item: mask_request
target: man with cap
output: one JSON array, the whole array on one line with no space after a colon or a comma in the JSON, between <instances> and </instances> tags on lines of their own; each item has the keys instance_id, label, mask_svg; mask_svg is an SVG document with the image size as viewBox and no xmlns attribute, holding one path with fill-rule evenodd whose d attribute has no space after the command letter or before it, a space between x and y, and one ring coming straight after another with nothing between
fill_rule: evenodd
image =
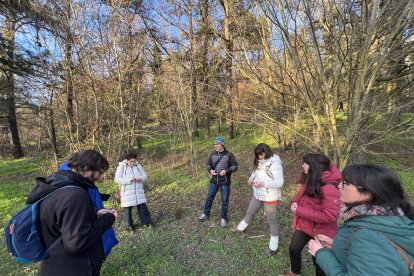
<instances>
[{"instance_id":1,"label":"man with cap","mask_svg":"<svg viewBox=\"0 0 414 276\"><path fill-rule=\"evenodd\" d=\"M205 203L204 212L198 219L201 223L209 218L213 202L217 192L220 188L222 201L221 212L221 218L220 227L226 227L228 218L227 215L229 201L231 178L231 174L237 171L238 165L234 155L231 152L227 151L224 145L224 136L217 136L214 141L214 147L215 149L210 155L206 165L207 170L211 175L207 198Z\"/></svg>"}]
</instances>

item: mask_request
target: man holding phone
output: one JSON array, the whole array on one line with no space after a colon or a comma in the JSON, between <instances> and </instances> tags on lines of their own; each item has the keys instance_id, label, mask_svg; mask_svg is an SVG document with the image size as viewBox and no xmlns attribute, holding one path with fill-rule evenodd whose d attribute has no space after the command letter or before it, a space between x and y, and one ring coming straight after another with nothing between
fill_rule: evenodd
<instances>
[{"instance_id":1,"label":"man holding phone","mask_svg":"<svg viewBox=\"0 0 414 276\"><path fill-rule=\"evenodd\" d=\"M237 171L238 165L234 155L231 152L227 151L224 145L224 136L217 136L214 141L214 151L210 155L206 165L207 170L211 175L207 198L205 203L204 212L198 219L201 222L209 219L210 213L215 196L220 188L221 194L222 205L221 208L221 219L220 226L226 228L228 219L227 215L229 201L231 178L231 174Z\"/></svg>"}]
</instances>

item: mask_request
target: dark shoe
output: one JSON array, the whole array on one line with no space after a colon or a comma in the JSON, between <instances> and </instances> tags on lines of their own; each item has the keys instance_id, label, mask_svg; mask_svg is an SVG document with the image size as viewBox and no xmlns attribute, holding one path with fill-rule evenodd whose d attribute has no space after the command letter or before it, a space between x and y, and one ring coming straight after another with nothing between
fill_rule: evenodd
<instances>
[{"instance_id":1,"label":"dark shoe","mask_svg":"<svg viewBox=\"0 0 414 276\"><path fill-rule=\"evenodd\" d=\"M199 223L200 222L204 222L206 220L210 218L204 214L203 214L199 217L198 218Z\"/></svg>"},{"instance_id":2,"label":"dark shoe","mask_svg":"<svg viewBox=\"0 0 414 276\"><path fill-rule=\"evenodd\" d=\"M266 256L274 256L278 253L278 249L276 250L272 250L268 248L269 249L267 249L262 253Z\"/></svg>"},{"instance_id":3,"label":"dark shoe","mask_svg":"<svg viewBox=\"0 0 414 276\"><path fill-rule=\"evenodd\" d=\"M133 232L135 231L135 227L131 226L127 227L126 226L126 231Z\"/></svg>"}]
</instances>

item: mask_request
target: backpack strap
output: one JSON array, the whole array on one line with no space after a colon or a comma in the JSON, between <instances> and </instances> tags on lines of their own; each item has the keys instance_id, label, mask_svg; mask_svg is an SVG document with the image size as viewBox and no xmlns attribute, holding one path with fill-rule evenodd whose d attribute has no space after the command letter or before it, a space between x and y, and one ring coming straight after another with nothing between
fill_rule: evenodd
<instances>
[{"instance_id":1,"label":"backpack strap","mask_svg":"<svg viewBox=\"0 0 414 276\"><path fill-rule=\"evenodd\" d=\"M218 161L213 165L215 166L211 166L214 168L215 171L217 166L221 160L225 155L226 154L222 154L219 158Z\"/></svg>"},{"instance_id":2,"label":"backpack strap","mask_svg":"<svg viewBox=\"0 0 414 276\"><path fill-rule=\"evenodd\" d=\"M353 234L357 231L361 229L363 229L363 227L357 227L353 229L349 235L347 242L347 254L349 254L349 251L352 238Z\"/></svg>"},{"instance_id":3,"label":"backpack strap","mask_svg":"<svg viewBox=\"0 0 414 276\"><path fill-rule=\"evenodd\" d=\"M62 236L59 236L46 250L46 251L48 254L51 250L52 249L58 244L62 241Z\"/></svg>"},{"instance_id":4,"label":"backpack strap","mask_svg":"<svg viewBox=\"0 0 414 276\"><path fill-rule=\"evenodd\" d=\"M141 164L137 162L137 165L136 166L139 173L141 174L141 172L139 168L140 165L141 167Z\"/></svg>"},{"instance_id":5,"label":"backpack strap","mask_svg":"<svg viewBox=\"0 0 414 276\"><path fill-rule=\"evenodd\" d=\"M125 180L127 170L127 166L129 165L125 164L123 167L123 177ZM120 184L118 186L118 191L120 192L121 187L126 185Z\"/></svg>"},{"instance_id":6,"label":"backpack strap","mask_svg":"<svg viewBox=\"0 0 414 276\"><path fill-rule=\"evenodd\" d=\"M54 193L62 189L69 188L78 188L84 190L84 189L78 186L72 185L68 185L59 188L53 191L47 195L40 199L35 203L32 206L32 216L31 231L31 235L37 232L36 225L36 221L37 215L36 215L38 210L36 210L36 205ZM45 251L49 253L51 249L55 247L62 239L62 236L59 236ZM30 235L29 238L30 240Z\"/></svg>"},{"instance_id":7,"label":"backpack strap","mask_svg":"<svg viewBox=\"0 0 414 276\"><path fill-rule=\"evenodd\" d=\"M406 263L409 269L410 273L410 275L414 276L414 265L407 256L407 255L404 249L403 249L397 244L387 237L384 233L377 231L376 232L380 234L394 246L400 254ZM363 227L357 227L353 229L350 234L347 243L347 254L349 254L349 251L352 237L355 232L359 230L365 228Z\"/></svg>"},{"instance_id":8,"label":"backpack strap","mask_svg":"<svg viewBox=\"0 0 414 276\"><path fill-rule=\"evenodd\" d=\"M127 167L129 165L125 165L124 168L123 176L125 179L126 175Z\"/></svg>"},{"instance_id":9,"label":"backpack strap","mask_svg":"<svg viewBox=\"0 0 414 276\"><path fill-rule=\"evenodd\" d=\"M124 177L125 179L127 170L128 165L124 166L123 178ZM140 164L138 162L135 167L136 167L139 173L141 173L140 169L139 168Z\"/></svg>"},{"instance_id":10,"label":"backpack strap","mask_svg":"<svg viewBox=\"0 0 414 276\"><path fill-rule=\"evenodd\" d=\"M387 239L398 251L406 263L409 268L411 275L414 275L414 265L409 259L407 256L406 252L397 244L391 240L384 234L380 232L377 233L379 233Z\"/></svg>"},{"instance_id":11,"label":"backpack strap","mask_svg":"<svg viewBox=\"0 0 414 276\"><path fill-rule=\"evenodd\" d=\"M37 209L38 204L45 199L56 192L62 189L72 187L78 188L84 190L84 189L78 186L72 185L68 185L59 188L51 192L43 197L32 204L32 216L31 231L32 235L35 231L36 233L36 227Z\"/></svg>"},{"instance_id":12,"label":"backpack strap","mask_svg":"<svg viewBox=\"0 0 414 276\"><path fill-rule=\"evenodd\" d=\"M273 180L274 180L274 177L271 171L270 172L270 168L273 163L273 161L267 166L266 167L265 171L268 176Z\"/></svg>"}]
</instances>

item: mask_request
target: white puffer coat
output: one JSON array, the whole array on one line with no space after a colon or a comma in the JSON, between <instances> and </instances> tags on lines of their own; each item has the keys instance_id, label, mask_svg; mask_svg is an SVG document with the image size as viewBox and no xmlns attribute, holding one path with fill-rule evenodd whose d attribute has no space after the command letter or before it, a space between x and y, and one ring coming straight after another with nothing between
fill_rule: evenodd
<instances>
[{"instance_id":1,"label":"white puffer coat","mask_svg":"<svg viewBox=\"0 0 414 276\"><path fill-rule=\"evenodd\" d=\"M114 181L119 185L121 197L121 207L125 207L136 206L146 202L143 184L147 179L147 175L142 166L138 163L133 168L129 167L126 160L120 162L117 168ZM131 180L135 178L140 178L143 180L139 182Z\"/></svg>"},{"instance_id":2,"label":"white puffer coat","mask_svg":"<svg viewBox=\"0 0 414 276\"><path fill-rule=\"evenodd\" d=\"M261 181L261 187L257 188L252 185L254 196L257 200L264 201L272 201L281 200L281 188L284 182L283 172L281 159L276 154L269 158L264 160L260 160L257 168L252 174L249 179L253 181Z\"/></svg>"}]
</instances>

